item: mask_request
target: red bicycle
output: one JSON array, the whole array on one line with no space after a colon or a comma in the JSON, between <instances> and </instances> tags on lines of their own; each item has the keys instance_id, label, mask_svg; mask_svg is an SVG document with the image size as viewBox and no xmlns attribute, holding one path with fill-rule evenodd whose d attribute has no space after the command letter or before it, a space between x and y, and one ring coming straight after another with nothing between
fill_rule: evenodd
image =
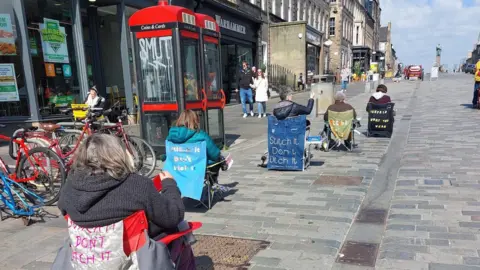
<instances>
[{"instance_id":1,"label":"red bicycle","mask_svg":"<svg viewBox=\"0 0 480 270\"><path fill-rule=\"evenodd\" d=\"M121 115L117 117L117 123L98 122L96 119L103 114L101 109L88 109L87 116L81 130L72 130L61 134L64 129L61 125L55 124L41 124L39 129L27 131L22 133L27 138L32 141L40 142L43 146L47 146L58 154L65 162L67 174L74 160L73 156L83 140L88 136L94 133L99 132L108 133L116 136L120 138L128 152L133 156L135 169L139 174L146 176L150 176L155 169L156 163L156 156L152 147L144 140L140 138L128 135L123 126L123 121L127 116L127 112L124 110ZM79 123L74 123L74 126L78 126ZM104 112L108 113L111 109Z\"/></svg>"},{"instance_id":2,"label":"red bicycle","mask_svg":"<svg viewBox=\"0 0 480 270\"><path fill-rule=\"evenodd\" d=\"M30 148L26 145L24 135L11 138L4 135L0 135L0 140L10 142L16 144L17 148L14 168L13 173L1 157L0 159L0 169L12 180L23 185L26 188L31 190L39 196L44 199L45 205L51 205L57 201L59 197L61 188L66 180L66 175L65 166L61 158L53 151L45 147L40 147Z\"/></svg>"}]
</instances>

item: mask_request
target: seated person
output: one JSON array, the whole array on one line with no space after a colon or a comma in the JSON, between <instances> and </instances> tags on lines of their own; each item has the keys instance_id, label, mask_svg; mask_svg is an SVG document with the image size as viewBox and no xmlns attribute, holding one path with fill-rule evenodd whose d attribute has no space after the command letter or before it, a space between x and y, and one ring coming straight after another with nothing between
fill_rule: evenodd
<instances>
[{"instance_id":1,"label":"seated person","mask_svg":"<svg viewBox=\"0 0 480 270\"><path fill-rule=\"evenodd\" d=\"M166 139L171 142L177 144L189 143L206 142L206 148L208 164L209 165L219 162L223 159L220 150L208 134L204 131L200 129L199 117L198 117L197 113L191 110L186 110L181 113L179 117L174 126L170 128L169 133ZM222 163L210 169L213 172L218 172L220 168L226 171L226 164Z\"/></svg>"},{"instance_id":2,"label":"seated person","mask_svg":"<svg viewBox=\"0 0 480 270\"><path fill-rule=\"evenodd\" d=\"M355 109L349 104L345 102L346 96L344 92L343 91L339 91L334 95L335 103L329 106L326 111L324 115L324 120L326 123L324 129L325 134L327 131L327 125L329 125L328 120L328 113L329 111L336 112L343 112L353 110L353 124L355 128L355 124L356 118L357 117ZM346 146L350 144L351 136L351 134L349 138L346 142Z\"/></svg>"},{"instance_id":3,"label":"seated person","mask_svg":"<svg viewBox=\"0 0 480 270\"><path fill-rule=\"evenodd\" d=\"M82 143L77 151L75 160L67 181L61 191L58 206L63 216L69 214L71 220L77 225L84 228L101 227L114 224L125 219L138 211L143 210L148 221L148 234L150 238L156 239L168 233L177 232L177 226L183 221L185 209L177 183L168 172L162 172L160 176L162 180L162 193L157 192L152 180L134 173L133 159L124 149L118 137L105 134L92 134ZM182 254L182 264L188 269L195 269L195 264L193 254L190 250ZM170 250L172 258L179 252Z\"/></svg>"},{"instance_id":4,"label":"seated person","mask_svg":"<svg viewBox=\"0 0 480 270\"><path fill-rule=\"evenodd\" d=\"M294 117L302 115L309 115L313 109L314 103L314 98L315 94L312 92L310 95L307 106L304 106L292 101L293 96L292 91L288 88L280 90L280 102L276 104L273 110L273 115L279 120L283 120L290 117ZM310 122L311 121L307 120L307 127L310 126Z\"/></svg>"},{"instance_id":5,"label":"seated person","mask_svg":"<svg viewBox=\"0 0 480 270\"><path fill-rule=\"evenodd\" d=\"M105 98L102 97L98 95L98 91L95 85L90 88L89 94L85 101L83 102L86 104L91 108L97 108L104 109L105 103Z\"/></svg>"},{"instance_id":6,"label":"seated person","mask_svg":"<svg viewBox=\"0 0 480 270\"><path fill-rule=\"evenodd\" d=\"M381 84L377 86L376 93L373 93L368 102L368 103L379 104L384 104L391 103L391 98L386 94L387 92L387 88L385 85ZM366 109L367 111L368 113L368 104Z\"/></svg>"}]
</instances>

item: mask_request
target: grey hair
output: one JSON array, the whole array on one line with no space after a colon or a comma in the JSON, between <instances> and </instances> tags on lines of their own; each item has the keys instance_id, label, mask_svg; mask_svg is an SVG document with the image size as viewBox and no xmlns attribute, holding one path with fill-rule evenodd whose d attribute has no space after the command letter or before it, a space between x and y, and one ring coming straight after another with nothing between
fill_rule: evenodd
<instances>
[{"instance_id":1,"label":"grey hair","mask_svg":"<svg viewBox=\"0 0 480 270\"><path fill-rule=\"evenodd\" d=\"M124 179L129 174L134 172L133 159L131 155L125 150L119 138L115 136L106 134L93 134L86 139L80 146L77 151L73 165L76 170L87 170L96 173L106 173L118 180Z\"/></svg>"},{"instance_id":2,"label":"grey hair","mask_svg":"<svg viewBox=\"0 0 480 270\"><path fill-rule=\"evenodd\" d=\"M292 91L291 87L282 85L282 86L278 86L279 94L281 101L282 101L286 100L288 96L292 95Z\"/></svg>"},{"instance_id":3,"label":"grey hair","mask_svg":"<svg viewBox=\"0 0 480 270\"><path fill-rule=\"evenodd\" d=\"M334 97L335 101L342 101L346 99L346 96L343 91L340 91L336 92L336 93Z\"/></svg>"}]
</instances>

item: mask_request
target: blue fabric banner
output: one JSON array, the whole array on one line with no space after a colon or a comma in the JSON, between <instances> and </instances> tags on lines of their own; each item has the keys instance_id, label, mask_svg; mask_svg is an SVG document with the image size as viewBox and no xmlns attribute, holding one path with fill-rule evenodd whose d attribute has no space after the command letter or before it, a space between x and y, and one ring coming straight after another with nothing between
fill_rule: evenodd
<instances>
[{"instance_id":1,"label":"blue fabric banner","mask_svg":"<svg viewBox=\"0 0 480 270\"><path fill-rule=\"evenodd\" d=\"M268 161L267 168L275 170L303 171L304 167L304 152L305 142L306 120L306 116L304 115L279 121L273 116L269 116L268 121Z\"/></svg>"},{"instance_id":2,"label":"blue fabric banner","mask_svg":"<svg viewBox=\"0 0 480 270\"><path fill-rule=\"evenodd\" d=\"M193 143L175 144L166 140L166 161L163 170L169 172L174 178L181 192L182 197L187 197L196 200L200 200L202 194L207 161L206 154L206 142Z\"/></svg>"}]
</instances>

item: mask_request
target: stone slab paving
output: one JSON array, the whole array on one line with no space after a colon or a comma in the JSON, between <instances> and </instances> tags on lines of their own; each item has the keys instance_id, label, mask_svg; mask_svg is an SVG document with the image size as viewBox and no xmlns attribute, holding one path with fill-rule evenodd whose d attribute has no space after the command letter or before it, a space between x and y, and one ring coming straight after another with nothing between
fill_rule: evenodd
<instances>
[{"instance_id":1,"label":"stone slab paving","mask_svg":"<svg viewBox=\"0 0 480 270\"><path fill-rule=\"evenodd\" d=\"M267 146L266 139L266 118L263 127L264 133L230 151L236 160L232 170L221 175L221 183L234 183L237 192L226 198L227 202L220 202L211 210L206 213L190 213L191 220L199 220L205 223L200 233L260 239L271 242L269 249L258 252L252 261L252 269L330 269L334 261L362 201L390 143L390 138L367 138L363 136L356 136L359 148L352 152L315 152L313 166L305 172L283 172L269 171L255 166L260 163L260 157ZM398 100L398 118L407 112L404 104L409 101L414 89L415 82L402 84L389 84L391 95ZM359 186L329 186L315 185L314 181L323 175L350 176L359 176L364 179ZM358 114L363 117L364 127L360 128L363 133L366 129L366 117L365 106L370 94L360 94L348 100L357 110ZM319 132L323 127L323 118L311 119L314 133Z\"/></svg>"},{"instance_id":2,"label":"stone slab paving","mask_svg":"<svg viewBox=\"0 0 480 270\"><path fill-rule=\"evenodd\" d=\"M237 133L241 135L245 134L246 140L230 149L235 161L234 167L220 176L220 183L235 185L236 192L214 206L210 211L186 214L189 219L205 222L199 233L257 239L270 241L270 248L259 252L252 260L252 269L331 269L358 210L389 148L391 140L386 138L368 138L357 136L359 148L353 152L315 152L314 163L310 169L304 172L273 172L256 166L260 161L260 157L266 148L266 119L241 118L235 111L228 111L227 119L228 125L237 127ZM62 243L66 231L63 219L51 219L27 228L23 227L21 221L9 219L0 223L0 258L0 269L47 269L54 258L56 250ZM397 103L397 118L411 114L407 107L415 87L415 82L406 82L399 84L389 84L389 91ZM357 186L325 186L313 184L321 175L352 176L362 177L363 181ZM356 108L359 115L363 117L361 132L366 130L366 114L364 108L369 95L349 90L349 102ZM416 225L416 216L409 217L402 211L407 209L400 209L396 216L390 216L393 221L395 217L404 218L397 222L388 225ZM409 235L418 231L396 231L388 229L385 237L401 237L409 239ZM323 126L323 119L312 119L314 132L318 132ZM395 267L397 258L392 259L386 258L384 264L387 270L390 264ZM464 222L468 222L476 213L466 212L462 217ZM297 101L305 103L308 93L294 96ZM446 232L438 232L430 239L445 240L441 234ZM424 240L429 232L421 231ZM462 238L453 240L466 242L470 241ZM415 263L413 259L400 262ZM416 165L423 164L421 159L416 161ZM476 175L465 172L467 176L473 177ZM466 237L467 232L457 233ZM240 110L237 106L228 110ZM465 211L476 211L466 207ZM465 171L470 168L463 164ZM411 191L415 186L406 187ZM271 111L274 100L269 105ZM476 162L472 157L468 162ZM461 140L454 142L459 146ZM430 209L418 211L436 211ZM476 258L472 252L470 258ZM472 134L468 139L475 139ZM391 141L395 143L395 135ZM427 192L431 190L417 189ZM458 227L473 230L473 228Z\"/></svg>"},{"instance_id":3,"label":"stone slab paving","mask_svg":"<svg viewBox=\"0 0 480 270\"><path fill-rule=\"evenodd\" d=\"M448 270L452 269L480 270L480 184L478 167L480 163L480 157L477 150L480 139L477 135L480 129L477 123L480 119L480 111L472 109L467 105L472 99L473 82L471 76L459 74L445 76L436 82L427 83L428 87L416 92L415 105L410 114L412 115L408 139L402 154L385 233L376 267L380 269L411 269Z\"/></svg>"}]
</instances>

